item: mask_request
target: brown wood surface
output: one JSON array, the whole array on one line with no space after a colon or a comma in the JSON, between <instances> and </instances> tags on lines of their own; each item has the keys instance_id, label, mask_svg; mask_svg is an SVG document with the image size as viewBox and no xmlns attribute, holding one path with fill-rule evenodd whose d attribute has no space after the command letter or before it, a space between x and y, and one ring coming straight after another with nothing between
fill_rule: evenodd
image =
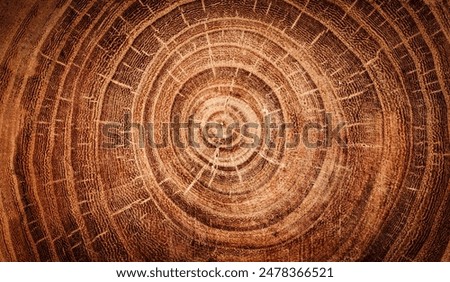
<instances>
[{"instance_id":1,"label":"brown wood surface","mask_svg":"<svg viewBox=\"0 0 450 282\"><path fill-rule=\"evenodd\" d=\"M448 0L375 1L365 0L213 0L191 1L126 0L122 1L80 0L14 1L0 0L0 21L0 261L450 261L450 144L449 140L450 70L450 5ZM233 135L231 148L178 148L171 137L164 148L141 146L134 130L128 146L108 147L102 130L106 125L121 124L127 115L133 123L162 125L179 117L183 120L193 117L200 122L261 122L268 113L275 121L291 123L298 134L310 120L323 123L331 116L334 122L346 122L341 134L346 146L333 141L329 146L285 148L281 139L275 139L275 147L241 148L242 135Z\"/></svg>"}]
</instances>

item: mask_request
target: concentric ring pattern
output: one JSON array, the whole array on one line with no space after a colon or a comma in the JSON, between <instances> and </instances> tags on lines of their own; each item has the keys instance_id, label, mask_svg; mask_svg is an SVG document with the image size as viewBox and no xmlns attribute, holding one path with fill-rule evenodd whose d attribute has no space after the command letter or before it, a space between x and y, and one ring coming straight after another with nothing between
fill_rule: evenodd
<instances>
[{"instance_id":1,"label":"concentric ring pattern","mask_svg":"<svg viewBox=\"0 0 450 282\"><path fill-rule=\"evenodd\" d=\"M27 1L3 6L0 88L1 141L0 260L13 261L376 261L450 261L450 144L449 140L450 66L450 9L448 1L290 0L112 1L90 0ZM214 139L210 136L211 123L233 129ZM244 134L232 124L254 124L252 134ZM284 138L279 137L281 126L288 124ZM260 140L248 146L250 135Z\"/></svg>"}]
</instances>

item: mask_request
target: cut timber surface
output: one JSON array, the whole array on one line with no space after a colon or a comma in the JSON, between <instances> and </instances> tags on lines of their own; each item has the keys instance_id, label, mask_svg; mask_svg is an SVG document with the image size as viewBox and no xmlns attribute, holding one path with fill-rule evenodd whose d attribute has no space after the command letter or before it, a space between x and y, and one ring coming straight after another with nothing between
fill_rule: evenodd
<instances>
[{"instance_id":1,"label":"cut timber surface","mask_svg":"<svg viewBox=\"0 0 450 282\"><path fill-rule=\"evenodd\" d=\"M328 0L203 0L194 1L126 0L122 1L80 0L27 0L19 1L0 1L0 226L0 261L450 261L450 16L449 0ZM235 128L220 138L208 138L204 124L227 125L252 123L260 126L252 132L264 143L243 147L251 136ZM165 124L178 122L200 125L193 134L200 146L178 146L176 141L188 142L188 130L163 132ZM262 126L289 124L285 138L280 138L281 129ZM151 145L147 133L155 133L151 140L162 146ZM286 146L296 138L300 141L294 146ZM153 125L153 132L139 128Z\"/></svg>"}]
</instances>

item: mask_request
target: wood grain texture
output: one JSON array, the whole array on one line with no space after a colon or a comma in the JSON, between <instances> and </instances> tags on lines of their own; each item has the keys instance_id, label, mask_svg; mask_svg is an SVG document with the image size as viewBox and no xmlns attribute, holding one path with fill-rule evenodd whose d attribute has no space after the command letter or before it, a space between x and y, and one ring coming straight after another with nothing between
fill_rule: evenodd
<instances>
[{"instance_id":1,"label":"wood grain texture","mask_svg":"<svg viewBox=\"0 0 450 282\"><path fill-rule=\"evenodd\" d=\"M450 143L449 139L450 71L450 6L448 0L375 1L365 0L212 0L190 1L131 0L119 1L86 0L12 1L0 0L0 142L0 261L450 261ZM216 140L215 147L176 147L171 135L165 147L140 146L137 134L131 134L129 146L107 147L103 128L109 124L122 124L125 115L134 123L155 125L192 118L202 123L215 121L225 124L251 122L262 124L268 114L273 122L293 124L298 134L308 121L326 122L328 116L346 123L342 133L347 146L340 146L335 142L327 147L285 149L285 140L275 139L273 147L243 148L244 137L234 133L225 140ZM269 133L262 130L257 133L263 138Z\"/></svg>"}]
</instances>

